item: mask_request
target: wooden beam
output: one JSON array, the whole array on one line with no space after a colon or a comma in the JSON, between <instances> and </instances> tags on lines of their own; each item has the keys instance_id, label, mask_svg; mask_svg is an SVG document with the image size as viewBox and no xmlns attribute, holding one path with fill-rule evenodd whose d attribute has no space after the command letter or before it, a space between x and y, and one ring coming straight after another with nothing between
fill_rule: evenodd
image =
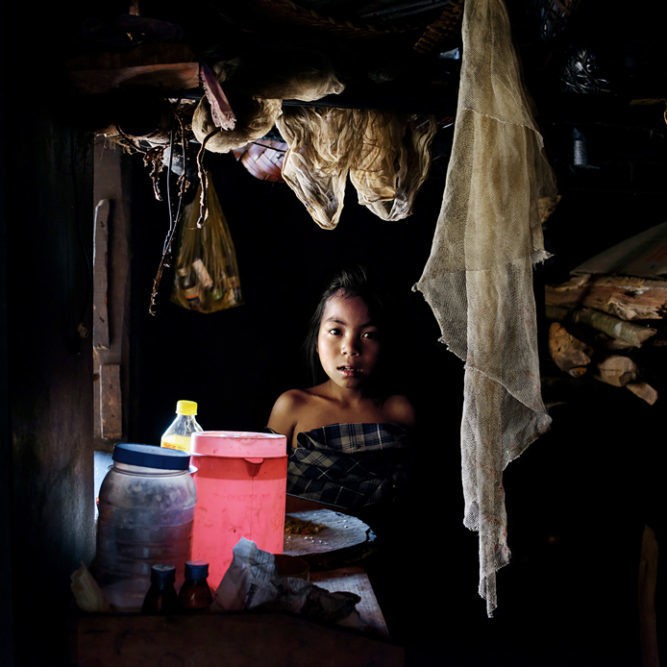
<instances>
[{"instance_id":1,"label":"wooden beam","mask_svg":"<svg viewBox=\"0 0 667 667\"><path fill-rule=\"evenodd\" d=\"M93 259L93 272L94 276L93 287L94 291L93 300L93 346L97 348L108 349L110 344L108 309L108 247L109 235L110 203L109 199L101 199L96 206L94 216Z\"/></svg>"},{"instance_id":2,"label":"wooden beam","mask_svg":"<svg viewBox=\"0 0 667 667\"><path fill-rule=\"evenodd\" d=\"M100 94L109 93L121 88L145 88L169 94L177 95L186 91L198 90L200 86L199 71L199 63L191 49L184 44L145 44L136 46L128 51L117 53L107 52L73 58L67 64L68 75L72 84L77 91L84 94Z\"/></svg>"}]
</instances>

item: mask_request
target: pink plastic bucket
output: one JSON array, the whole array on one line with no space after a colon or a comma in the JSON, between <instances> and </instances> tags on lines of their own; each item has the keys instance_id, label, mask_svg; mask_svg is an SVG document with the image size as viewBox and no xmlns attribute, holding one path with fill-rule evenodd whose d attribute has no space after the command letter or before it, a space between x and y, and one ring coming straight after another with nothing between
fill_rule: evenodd
<instances>
[{"instance_id":1,"label":"pink plastic bucket","mask_svg":"<svg viewBox=\"0 0 667 667\"><path fill-rule=\"evenodd\" d=\"M192 559L209 562L209 584L216 589L232 561L233 548L242 537L252 540L260 549L276 554L283 552L286 496L287 453L285 436L270 433L227 431L205 431L192 434L192 463L197 469L194 475L197 494L194 516L192 543Z\"/></svg>"}]
</instances>

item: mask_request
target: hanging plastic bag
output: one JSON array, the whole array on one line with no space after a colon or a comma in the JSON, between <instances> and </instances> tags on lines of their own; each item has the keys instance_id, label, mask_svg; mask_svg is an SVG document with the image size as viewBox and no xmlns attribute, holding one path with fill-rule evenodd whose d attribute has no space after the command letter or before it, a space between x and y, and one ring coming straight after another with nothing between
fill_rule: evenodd
<instances>
[{"instance_id":1,"label":"hanging plastic bag","mask_svg":"<svg viewBox=\"0 0 667 667\"><path fill-rule=\"evenodd\" d=\"M195 198L184 210L181 224L179 249L174 276L174 285L171 298L173 302L187 309L209 314L243 304L235 248L217 194L210 179L206 176L200 181Z\"/></svg>"}]
</instances>

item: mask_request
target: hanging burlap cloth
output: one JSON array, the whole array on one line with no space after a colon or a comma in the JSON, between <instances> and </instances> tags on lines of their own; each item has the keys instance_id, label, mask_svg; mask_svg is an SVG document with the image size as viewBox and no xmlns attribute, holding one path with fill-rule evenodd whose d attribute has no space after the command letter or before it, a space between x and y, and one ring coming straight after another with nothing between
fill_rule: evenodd
<instances>
[{"instance_id":1,"label":"hanging burlap cloth","mask_svg":"<svg viewBox=\"0 0 667 667\"><path fill-rule=\"evenodd\" d=\"M508 15L502 0L466 0L462 28L462 65L452 150L441 208L429 257L415 290L421 292L431 308L441 329L441 342L465 362L464 399L461 432L461 453L465 527L479 533L479 595L485 599L489 618L497 607L496 572L509 562L503 472L508 463L521 454L529 444L550 428L551 420L542 401L532 269L534 264L546 259L541 225L557 201L555 184L549 164L543 154L543 141L530 112L511 38Z\"/></svg>"}]
</instances>

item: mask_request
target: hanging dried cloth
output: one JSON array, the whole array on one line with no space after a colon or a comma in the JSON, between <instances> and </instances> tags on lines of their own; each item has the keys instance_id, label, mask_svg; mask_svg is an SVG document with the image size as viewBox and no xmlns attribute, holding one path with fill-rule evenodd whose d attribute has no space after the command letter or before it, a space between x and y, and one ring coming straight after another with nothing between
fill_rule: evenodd
<instances>
[{"instance_id":1,"label":"hanging dried cloth","mask_svg":"<svg viewBox=\"0 0 667 667\"><path fill-rule=\"evenodd\" d=\"M227 153L261 137L271 130L277 117L281 111L281 101L276 99L242 98L235 108L237 121L232 129L219 128L215 123L210 104L205 96L200 99L193 113L192 124L192 130L195 138L206 150L217 153Z\"/></svg>"},{"instance_id":2,"label":"hanging dried cloth","mask_svg":"<svg viewBox=\"0 0 667 667\"><path fill-rule=\"evenodd\" d=\"M342 212L348 175L357 192L358 203L385 221L402 220L410 215L416 195L430 169L430 147L437 128L433 116L420 114L399 114L374 110L326 108L322 109L302 108L296 109L288 108L277 118L276 126L289 146L282 165L283 179L304 205L315 222L325 230L337 227Z\"/></svg>"},{"instance_id":3,"label":"hanging dried cloth","mask_svg":"<svg viewBox=\"0 0 667 667\"><path fill-rule=\"evenodd\" d=\"M357 125L358 119L353 115L334 108L301 108L286 108L276 121L276 127L289 146L283 161L282 174L285 181L305 207L317 225L324 229L336 228L342 213L349 162L349 148L364 128Z\"/></svg>"},{"instance_id":4,"label":"hanging dried cloth","mask_svg":"<svg viewBox=\"0 0 667 667\"><path fill-rule=\"evenodd\" d=\"M548 257L543 246L542 223L557 201L554 177L543 152L542 138L531 115L513 47L508 16L502 0L466 0L464 9L462 66L453 143L442 203L429 258L415 289L423 293L438 322L444 345L465 362L464 399L461 432L461 452L465 526L479 533L479 595L485 599L489 618L497 607L496 572L510 561L503 479L504 467L550 427L551 419L544 406L541 395L532 266Z\"/></svg>"},{"instance_id":5,"label":"hanging dried cloth","mask_svg":"<svg viewBox=\"0 0 667 667\"><path fill-rule=\"evenodd\" d=\"M194 200L185 208L181 223L180 242L171 301L187 309L203 313L212 313L243 304L241 286L234 244L215 189L205 171Z\"/></svg>"},{"instance_id":6,"label":"hanging dried cloth","mask_svg":"<svg viewBox=\"0 0 667 667\"><path fill-rule=\"evenodd\" d=\"M358 140L356 149L352 157L349 174L351 182L357 191L358 202L383 220L390 221L403 220L411 215L415 198L430 169L430 147L438 127L433 116L421 114L400 114L371 110L355 112L363 114L366 119L364 135Z\"/></svg>"}]
</instances>

